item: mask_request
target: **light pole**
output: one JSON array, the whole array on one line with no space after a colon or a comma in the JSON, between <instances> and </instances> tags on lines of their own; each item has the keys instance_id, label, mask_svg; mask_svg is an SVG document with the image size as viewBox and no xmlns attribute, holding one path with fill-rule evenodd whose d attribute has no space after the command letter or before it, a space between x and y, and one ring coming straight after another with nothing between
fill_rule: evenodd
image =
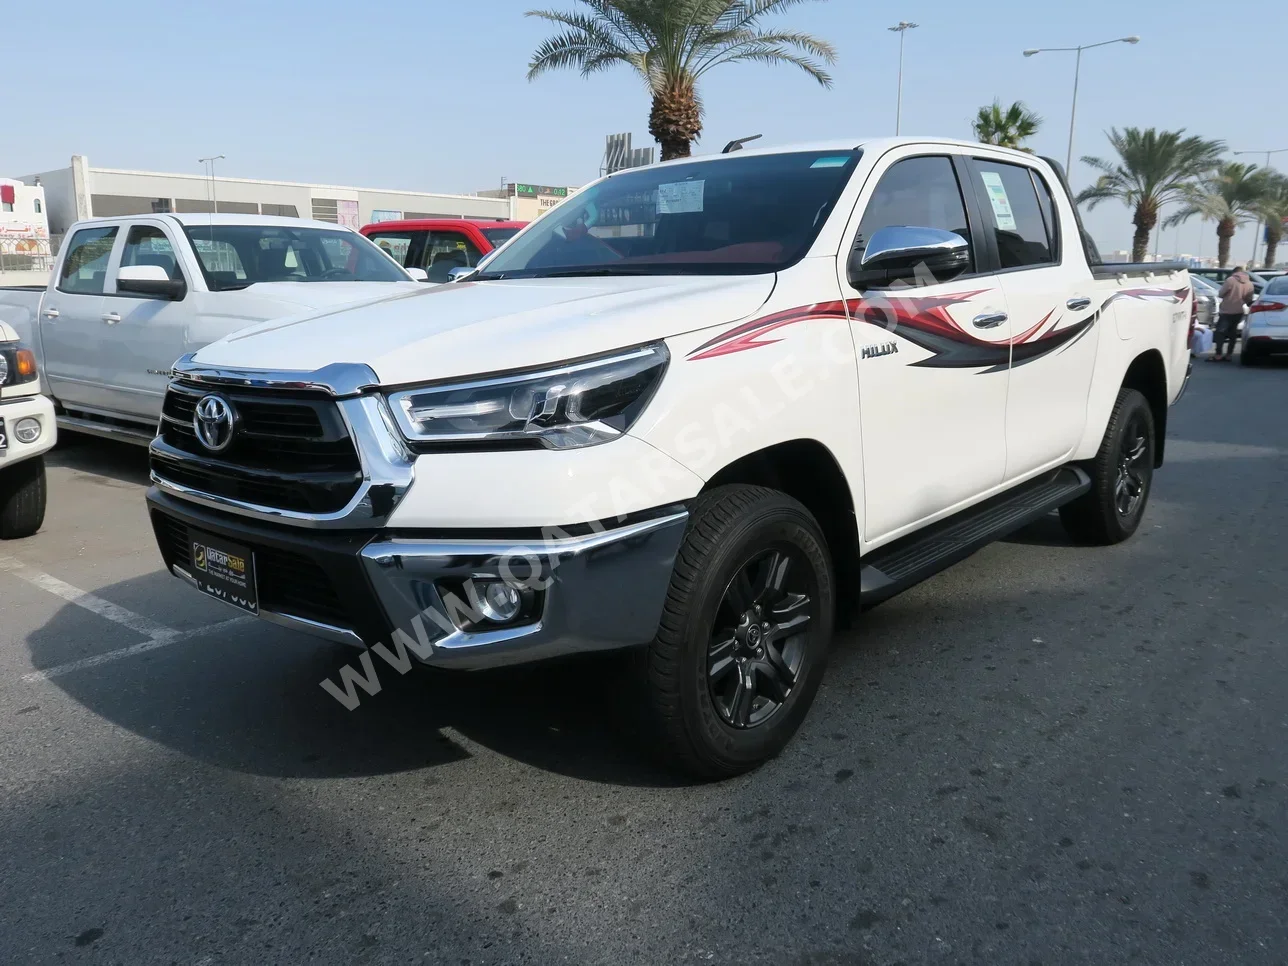
<instances>
[{"instance_id":1,"label":"light pole","mask_svg":"<svg viewBox=\"0 0 1288 966\"><path fill-rule=\"evenodd\" d=\"M1066 166L1066 176L1072 178L1071 172L1077 102L1077 97L1080 74L1080 64L1082 51L1112 44L1119 43L1138 44L1141 38L1134 35L1093 44L1071 47L1049 48L1036 48L1023 51L1024 57L1030 57L1043 52L1076 52L1075 74Z\"/></svg>"},{"instance_id":2,"label":"light pole","mask_svg":"<svg viewBox=\"0 0 1288 966\"><path fill-rule=\"evenodd\" d=\"M901 127L902 83L904 48L905 35L908 30L917 28L919 24L902 20L899 24L888 28L891 32L898 32L900 39L898 81L896 123L896 136L900 135Z\"/></svg>"},{"instance_id":3,"label":"light pole","mask_svg":"<svg viewBox=\"0 0 1288 966\"><path fill-rule=\"evenodd\" d=\"M1288 151L1288 148L1261 151L1234 151L1233 154L1237 156L1250 154L1259 155L1264 154L1266 159L1265 166L1269 170L1271 162L1271 157L1276 154ZM1250 271L1255 267L1260 238L1260 229L1254 233L1254 246L1252 258L1248 266ZM1258 219L1258 229L1261 228L1262 222Z\"/></svg>"},{"instance_id":4,"label":"light pole","mask_svg":"<svg viewBox=\"0 0 1288 966\"><path fill-rule=\"evenodd\" d=\"M217 211L217 199L214 175L214 167L215 161L224 159L226 157L222 155L199 159L198 162L208 166L208 180L212 205L212 209Z\"/></svg>"}]
</instances>

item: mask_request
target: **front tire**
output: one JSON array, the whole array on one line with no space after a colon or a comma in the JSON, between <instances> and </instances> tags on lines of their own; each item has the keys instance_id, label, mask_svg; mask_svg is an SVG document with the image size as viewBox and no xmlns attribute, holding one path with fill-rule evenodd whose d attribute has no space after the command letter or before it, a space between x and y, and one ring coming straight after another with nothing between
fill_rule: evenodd
<instances>
[{"instance_id":1,"label":"front tire","mask_svg":"<svg viewBox=\"0 0 1288 966\"><path fill-rule=\"evenodd\" d=\"M677 557L658 633L652 644L636 653L634 671L640 690L646 736L665 763L702 779L726 778L755 768L779 753L794 735L813 701L825 669L834 620L834 576L826 542L816 521L806 508L785 494L759 486L722 486L698 497Z\"/></svg>"},{"instance_id":2,"label":"front tire","mask_svg":"<svg viewBox=\"0 0 1288 966\"><path fill-rule=\"evenodd\" d=\"M1153 414L1144 396L1136 390L1123 388L1119 393L1099 450L1095 458L1084 466L1091 476L1091 491L1060 509L1061 520L1070 536L1082 544L1111 545L1127 540L1139 527L1151 489L1156 446Z\"/></svg>"},{"instance_id":3,"label":"front tire","mask_svg":"<svg viewBox=\"0 0 1288 966\"><path fill-rule=\"evenodd\" d=\"M36 533L43 524L46 508L46 476L43 455L19 463L0 472L0 539L15 539L27 537Z\"/></svg>"}]
</instances>

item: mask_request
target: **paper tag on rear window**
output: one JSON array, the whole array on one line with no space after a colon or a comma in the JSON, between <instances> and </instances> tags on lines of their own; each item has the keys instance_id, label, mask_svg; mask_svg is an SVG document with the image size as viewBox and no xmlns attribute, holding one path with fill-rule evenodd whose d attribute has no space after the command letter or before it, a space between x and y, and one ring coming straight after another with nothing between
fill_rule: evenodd
<instances>
[{"instance_id":1,"label":"paper tag on rear window","mask_svg":"<svg viewBox=\"0 0 1288 966\"><path fill-rule=\"evenodd\" d=\"M843 167L849 162L850 158L845 156L838 157L820 157L811 164L811 168L824 168Z\"/></svg>"},{"instance_id":2,"label":"paper tag on rear window","mask_svg":"<svg viewBox=\"0 0 1288 966\"><path fill-rule=\"evenodd\" d=\"M995 172L981 171L980 176L987 190L996 221L998 229L1004 231L1017 231L1017 225L1008 196L1000 175Z\"/></svg>"},{"instance_id":3,"label":"paper tag on rear window","mask_svg":"<svg viewBox=\"0 0 1288 966\"><path fill-rule=\"evenodd\" d=\"M690 180L684 182L661 184L658 188L658 215L702 212L704 208L704 192L705 180Z\"/></svg>"}]
</instances>

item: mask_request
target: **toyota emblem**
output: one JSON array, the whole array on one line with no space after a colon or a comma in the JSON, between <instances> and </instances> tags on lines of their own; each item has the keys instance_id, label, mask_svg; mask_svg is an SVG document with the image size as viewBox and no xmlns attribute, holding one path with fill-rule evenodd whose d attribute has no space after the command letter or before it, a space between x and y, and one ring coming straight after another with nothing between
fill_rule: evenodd
<instances>
[{"instance_id":1,"label":"toyota emblem","mask_svg":"<svg viewBox=\"0 0 1288 966\"><path fill-rule=\"evenodd\" d=\"M214 394L208 394L199 400L194 411L193 426L199 440L206 449L212 452L220 452L228 448L233 439L237 421L237 416L231 404L224 397Z\"/></svg>"}]
</instances>

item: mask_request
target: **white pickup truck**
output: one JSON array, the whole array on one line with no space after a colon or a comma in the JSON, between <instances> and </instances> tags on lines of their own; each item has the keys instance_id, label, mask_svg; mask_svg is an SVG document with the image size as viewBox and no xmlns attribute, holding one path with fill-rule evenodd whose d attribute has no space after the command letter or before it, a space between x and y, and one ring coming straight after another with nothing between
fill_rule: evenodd
<instances>
[{"instance_id":1,"label":"white pickup truck","mask_svg":"<svg viewBox=\"0 0 1288 966\"><path fill-rule=\"evenodd\" d=\"M59 424L65 428L146 443L154 437L172 364L178 358L250 324L416 290L416 277L401 268L357 232L328 223L299 219L236 215L161 214L80 221L69 229L48 287L0 287L0 315L38 355L44 390L56 403Z\"/></svg>"},{"instance_id":2,"label":"white pickup truck","mask_svg":"<svg viewBox=\"0 0 1288 966\"><path fill-rule=\"evenodd\" d=\"M350 707L413 662L469 670L605 649L626 649L653 747L682 769L713 778L749 769L781 750L798 727L817 691L837 619L892 595L1018 527L1056 510L1076 540L1110 545L1138 529L1162 455L1169 407L1187 384L1192 293L1184 268L1165 265L1104 265L1088 243L1058 165L1019 152L937 139L854 140L679 161L615 174L596 182L518 234L472 277L397 300L248 329L179 361L152 452L151 517L165 564L200 590L268 620L365 649L326 688Z\"/></svg>"},{"instance_id":3,"label":"white pickup truck","mask_svg":"<svg viewBox=\"0 0 1288 966\"><path fill-rule=\"evenodd\" d=\"M17 332L0 321L0 539L13 539L29 536L38 531L44 520L46 505L46 478L43 454L54 446L57 432L52 403L40 393L38 368L34 352L19 340Z\"/></svg>"}]
</instances>

